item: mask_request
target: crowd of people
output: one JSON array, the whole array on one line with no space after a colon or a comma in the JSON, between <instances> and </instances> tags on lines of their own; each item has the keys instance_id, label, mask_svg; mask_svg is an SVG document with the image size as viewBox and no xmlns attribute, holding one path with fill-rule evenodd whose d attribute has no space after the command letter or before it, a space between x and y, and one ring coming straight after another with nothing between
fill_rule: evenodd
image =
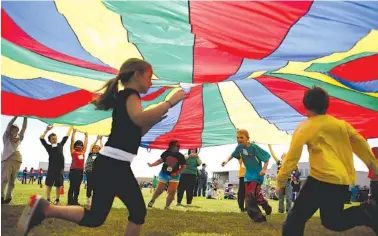
<instances>
[{"instance_id":1,"label":"crowd of people","mask_svg":"<svg viewBox=\"0 0 378 236\"><path fill-rule=\"evenodd\" d=\"M146 206L138 183L129 165L137 155L142 136L155 124L165 118L168 110L185 98L185 92L181 90L172 95L167 100L148 110L142 110L140 95L146 93L151 86L152 68L150 64L140 59L129 59L121 67L117 77L107 82L104 93L92 102L99 110L112 110L112 125L111 132L105 146L91 149L93 164L91 171L93 175L93 195L90 209L78 205L79 186L82 180L84 171L84 157L87 144L87 133L84 141L75 140L75 130L71 127L60 143L55 134L50 134L46 143L45 136L53 126L49 126L41 137L41 141L49 155L49 167L46 180L46 198L36 195L32 196L19 220L18 230L26 234L46 218L56 218L73 222L85 227L97 227L103 224L109 213L115 196L119 197L128 209L129 215L125 235L139 235L147 213L147 207L153 207L155 201L168 186L165 209L169 209L177 191L177 204L182 204L183 192L187 194L187 205L192 203L191 194L198 178L198 195L204 195L207 181L195 172L196 167L201 165L196 149L191 149L187 156L180 153L180 143L176 140L171 140L167 149L158 160L147 165L152 166L162 165L152 198ZM262 189L269 161L271 156L279 166L275 188L280 200L279 212L287 212L287 217L282 229L282 235L303 235L306 223L319 208L322 225L334 231L342 231L361 225L369 226L378 234L377 178L378 172L378 162L367 142L349 123L328 115L329 97L326 91L318 86L307 90L302 100L309 118L299 124L295 131L287 154L278 159L270 145L270 154L250 139L248 131L244 129L238 129L236 135L237 146L228 158L220 164L224 166L235 157L240 163L240 179L238 199L240 210L245 211L254 222L264 222L272 212L272 208L264 196ZM8 191L4 201L9 203L14 185L15 172L19 169L21 162L18 146L23 139L26 127L26 118L21 132L10 123L4 136L3 171L7 177L2 180L2 201L4 185L9 184ZM353 152L371 169L371 198L360 205L344 209L345 198L349 191L349 186L355 183L356 175L353 165ZM69 207L59 205L59 187L63 185L62 175L64 160L62 149L72 131L71 142L71 150L72 162L70 172L70 188L68 196ZM295 200L294 205L291 204L291 183L297 184L297 165L304 145L308 146L310 167L310 174ZM50 203L50 193L53 186L57 189L55 203ZM118 83L123 84L124 90L118 91Z\"/></svg>"}]
</instances>

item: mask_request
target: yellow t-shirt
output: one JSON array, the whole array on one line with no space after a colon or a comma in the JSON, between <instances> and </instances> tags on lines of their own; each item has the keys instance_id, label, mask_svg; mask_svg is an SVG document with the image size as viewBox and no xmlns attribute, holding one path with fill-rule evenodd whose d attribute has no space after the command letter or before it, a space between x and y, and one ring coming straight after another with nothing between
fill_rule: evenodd
<instances>
[{"instance_id":1,"label":"yellow t-shirt","mask_svg":"<svg viewBox=\"0 0 378 236\"><path fill-rule=\"evenodd\" d=\"M354 167L353 156L353 152L370 168L377 174L378 172L378 162L375 158L366 140L347 122L328 115L319 115L311 117L299 124L294 133L292 139L289 152L287 154L277 177L277 186L281 188L289 177L291 172L296 166L300 158L303 146L307 143L309 155L310 176L320 181L333 184L346 185L351 185L356 183L356 173Z\"/></svg>"},{"instance_id":2,"label":"yellow t-shirt","mask_svg":"<svg viewBox=\"0 0 378 236\"><path fill-rule=\"evenodd\" d=\"M244 177L245 177L246 169L242 160L243 159L240 159L238 160L240 165L239 174L239 178Z\"/></svg>"}]
</instances>

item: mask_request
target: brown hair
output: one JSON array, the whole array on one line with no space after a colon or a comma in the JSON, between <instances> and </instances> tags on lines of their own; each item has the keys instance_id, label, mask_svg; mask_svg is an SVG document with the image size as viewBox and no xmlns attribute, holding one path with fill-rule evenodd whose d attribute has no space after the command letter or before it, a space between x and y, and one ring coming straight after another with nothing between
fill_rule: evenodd
<instances>
[{"instance_id":1,"label":"brown hair","mask_svg":"<svg viewBox=\"0 0 378 236\"><path fill-rule=\"evenodd\" d=\"M118 75L114 78L108 81L100 90L106 88L106 91L98 98L93 101L92 102L98 110L106 110L113 109L115 105L116 97L118 90L118 84L120 80L122 84L126 83L134 76L135 72L143 73L152 66L147 62L137 58L130 58L123 63L121 67Z\"/></svg>"}]
</instances>

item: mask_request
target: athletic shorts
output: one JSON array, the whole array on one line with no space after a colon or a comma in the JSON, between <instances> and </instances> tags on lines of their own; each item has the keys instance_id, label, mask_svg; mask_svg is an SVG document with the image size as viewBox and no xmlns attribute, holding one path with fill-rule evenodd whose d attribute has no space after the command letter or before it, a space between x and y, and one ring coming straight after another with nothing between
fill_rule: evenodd
<instances>
[{"instance_id":1,"label":"athletic shorts","mask_svg":"<svg viewBox=\"0 0 378 236\"><path fill-rule=\"evenodd\" d=\"M48 170L45 182L45 185L50 187L55 186L55 187L59 187L63 186L63 175L61 171L57 170Z\"/></svg>"},{"instance_id":2,"label":"athletic shorts","mask_svg":"<svg viewBox=\"0 0 378 236\"><path fill-rule=\"evenodd\" d=\"M167 184L165 183L174 182L179 182L180 176L181 175L178 175L174 177L171 176L161 171L160 172L158 177L158 181Z\"/></svg>"}]
</instances>

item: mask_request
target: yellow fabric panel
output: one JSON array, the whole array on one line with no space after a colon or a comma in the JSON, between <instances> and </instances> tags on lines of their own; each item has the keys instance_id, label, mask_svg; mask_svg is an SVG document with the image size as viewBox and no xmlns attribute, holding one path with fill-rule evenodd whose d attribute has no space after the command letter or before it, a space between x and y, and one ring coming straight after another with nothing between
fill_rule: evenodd
<instances>
[{"instance_id":1,"label":"yellow fabric panel","mask_svg":"<svg viewBox=\"0 0 378 236\"><path fill-rule=\"evenodd\" d=\"M57 0L55 1L58 11L65 16L68 22L75 33L84 49L97 58L114 68L119 69L124 61L129 58L136 58L143 59L142 56L134 44L128 42L128 32L123 26L119 15L109 10L102 4L101 0L81 0L77 1ZM154 74L153 79L158 79Z\"/></svg>"},{"instance_id":2,"label":"yellow fabric panel","mask_svg":"<svg viewBox=\"0 0 378 236\"><path fill-rule=\"evenodd\" d=\"M8 58L2 55L2 60L1 65L2 75L15 79L30 79L34 78L41 77L73 86L90 91L95 91L101 88L105 83L104 81L93 80L91 79L59 73L51 72L43 70L38 69L15 61Z\"/></svg>"},{"instance_id":3,"label":"yellow fabric panel","mask_svg":"<svg viewBox=\"0 0 378 236\"><path fill-rule=\"evenodd\" d=\"M231 121L235 127L241 129L245 129L249 131L251 141L257 141L257 139L259 143L282 144L290 143L290 137L286 132L279 130L275 125L271 124L266 120L261 118L248 100L247 100L234 82L230 81L230 82L219 83L219 88L225 105L228 111L229 116Z\"/></svg>"}]
</instances>

